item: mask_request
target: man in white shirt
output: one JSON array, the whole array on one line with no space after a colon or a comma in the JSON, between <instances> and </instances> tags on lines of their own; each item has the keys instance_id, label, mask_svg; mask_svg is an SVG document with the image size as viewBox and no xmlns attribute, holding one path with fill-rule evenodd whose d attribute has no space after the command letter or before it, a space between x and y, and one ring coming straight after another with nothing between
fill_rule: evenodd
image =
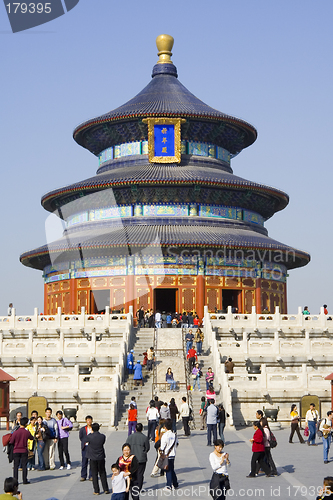
<instances>
[{"instance_id":1,"label":"man in white shirt","mask_svg":"<svg viewBox=\"0 0 333 500\"><path fill-rule=\"evenodd\" d=\"M167 421L164 425L166 432L162 435L161 440L161 446L160 448L168 458L168 467L166 471L166 476L167 484L164 490L178 489L178 480L176 474L174 470L174 465L176 454L176 448L178 444L178 440L176 435L172 431L172 421Z\"/></svg>"},{"instance_id":2,"label":"man in white shirt","mask_svg":"<svg viewBox=\"0 0 333 500\"><path fill-rule=\"evenodd\" d=\"M149 407L146 412L146 414L148 422L148 439L151 439L151 441L155 442L155 432L157 425L159 417L159 412L158 410L155 406L155 402L152 400Z\"/></svg>"},{"instance_id":3,"label":"man in white shirt","mask_svg":"<svg viewBox=\"0 0 333 500\"><path fill-rule=\"evenodd\" d=\"M319 416L318 412L315 408L315 404L311 403L309 409L306 414L306 423L309 429L309 437L307 443L308 445L317 446L315 443L316 432L318 420L319 420Z\"/></svg>"},{"instance_id":4,"label":"man in white shirt","mask_svg":"<svg viewBox=\"0 0 333 500\"><path fill-rule=\"evenodd\" d=\"M180 409L179 418L182 418L183 425L184 431L185 436L190 436L191 432L190 433L189 423L190 413L190 409L188 404L186 401L186 397L182 397L182 404L180 405Z\"/></svg>"},{"instance_id":5,"label":"man in white shirt","mask_svg":"<svg viewBox=\"0 0 333 500\"><path fill-rule=\"evenodd\" d=\"M155 324L156 328L161 328L161 315L160 311L157 311L155 315Z\"/></svg>"},{"instance_id":6,"label":"man in white shirt","mask_svg":"<svg viewBox=\"0 0 333 500\"><path fill-rule=\"evenodd\" d=\"M329 451L332 437L332 424L333 412L328 410L327 414L327 418L322 419L319 426L319 432L320 430L322 434L323 448L323 454L324 464L325 464L329 463L328 456Z\"/></svg>"}]
</instances>

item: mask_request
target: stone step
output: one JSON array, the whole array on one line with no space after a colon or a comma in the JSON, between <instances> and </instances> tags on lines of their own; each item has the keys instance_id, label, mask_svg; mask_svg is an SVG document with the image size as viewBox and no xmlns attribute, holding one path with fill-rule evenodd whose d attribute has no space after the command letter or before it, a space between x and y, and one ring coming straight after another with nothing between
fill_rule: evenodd
<instances>
[{"instance_id":1,"label":"stone step","mask_svg":"<svg viewBox=\"0 0 333 500\"><path fill-rule=\"evenodd\" d=\"M148 372L143 368L143 386L134 386L133 375L126 375L123 385L123 389L120 394L119 398L118 415L118 421L119 425L123 425L126 420L128 407L132 396L136 396L136 401L138 405L138 411L140 416L141 411L145 411L146 408L151 398L152 384L152 372ZM154 339L154 329L142 328L135 331L133 340L130 347L134 352L134 361L143 360L143 353L153 345ZM143 400L139 405L139 398Z\"/></svg>"}]
</instances>

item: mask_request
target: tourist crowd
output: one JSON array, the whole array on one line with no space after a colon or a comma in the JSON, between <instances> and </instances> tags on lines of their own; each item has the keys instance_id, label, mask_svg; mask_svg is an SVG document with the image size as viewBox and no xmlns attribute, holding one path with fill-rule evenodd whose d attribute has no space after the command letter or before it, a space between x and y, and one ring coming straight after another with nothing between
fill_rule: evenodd
<instances>
[{"instance_id":1,"label":"tourist crowd","mask_svg":"<svg viewBox=\"0 0 333 500\"><path fill-rule=\"evenodd\" d=\"M130 494L132 499L138 500L143 486L149 451L152 442L156 452L151 477L165 476L166 484L164 488L166 492L179 487L175 464L178 444L177 421L181 419L185 438L191 436L190 422L193 418L193 412L185 396L181 400L179 409L173 397L170 402L162 401L156 396L149 403L146 410L148 429L147 436L143 432L143 424L137 421L137 406L136 397L132 395L128 410L128 436L116 461L111 466L112 500L128 500ZM23 484L28 484L28 471L38 469L42 471L55 469L55 448L58 447L59 469L72 468L68 447L69 432L72 428L72 422L64 416L61 410L56 411L56 418L52 417L52 409L47 407L43 418L35 411L31 412L30 421L18 411L8 441L8 455L14 466L14 477L6 479L4 487L6 496L5 500L9 500L8 494L16 495L22 500L22 495L17 493L19 470L22 470ZM207 397L202 396L199 414L201 425L200 429L207 431L207 446L215 446L209 457L209 462L213 472L210 484L210 493L214 500L223 500L230 486L228 467L230 465L229 454L223 451L225 446L224 429L229 416L221 404L216 404L209 392ZM100 495L100 482L104 493L110 493L106 469L106 457L104 448L106 437L100 430L100 425L93 421L92 415L85 418L87 424L80 428L79 435L81 446L81 481L92 480L93 494ZM271 452L278 443L262 410L257 410L253 425L254 433L250 441L252 445L252 456L248 478L257 477L261 471L268 477L279 475ZM314 403L311 403L305 417L308 434L308 445L315 445L316 433L323 439L324 463L328 463L328 456L333 430L332 424L333 412L328 410L326 418L320 419ZM297 406L293 404L290 411L291 431L289 439L290 444L296 431L301 443L305 442L300 433ZM214 374L210 367L206 374L209 391L213 386ZM327 492L332 485L329 478L325 478L324 487ZM38 467L36 463L36 451L38 456ZM317 498L332 498L324 495Z\"/></svg>"},{"instance_id":2,"label":"tourist crowd","mask_svg":"<svg viewBox=\"0 0 333 500\"><path fill-rule=\"evenodd\" d=\"M172 313L170 312L157 310L154 314L154 309L147 310L145 311L143 306L141 306L136 313L137 324L139 328L153 328L154 326L157 328L192 328L199 327L202 323L197 313L193 311L180 313L176 312Z\"/></svg>"}]
</instances>

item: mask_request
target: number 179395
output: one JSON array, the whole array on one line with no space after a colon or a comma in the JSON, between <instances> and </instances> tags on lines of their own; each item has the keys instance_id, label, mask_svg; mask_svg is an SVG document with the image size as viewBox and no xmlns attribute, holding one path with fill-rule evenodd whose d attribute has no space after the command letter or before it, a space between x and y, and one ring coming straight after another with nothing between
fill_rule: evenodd
<instances>
[{"instance_id":1,"label":"number 179395","mask_svg":"<svg viewBox=\"0 0 333 500\"><path fill-rule=\"evenodd\" d=\"M36 13L39 14L44 13L48 14L51 13L51 3L23 3L11 2L6 5L9 14L32 14Z\"/></svg>"}]
</instances>

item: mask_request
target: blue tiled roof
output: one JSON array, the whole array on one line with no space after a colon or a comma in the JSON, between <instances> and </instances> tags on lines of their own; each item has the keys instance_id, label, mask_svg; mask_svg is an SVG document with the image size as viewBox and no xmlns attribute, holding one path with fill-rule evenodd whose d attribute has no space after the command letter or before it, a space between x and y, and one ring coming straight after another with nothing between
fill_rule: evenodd
<instances>
[{"instance_id":1,"label":"blue tiled roof","mask_svg":"<svg viewBox=\"0 0 333 500\"><path fill-rule=\"evenodd\" d=\"M237 145L238 152L251 144L256 140L257 132L253 126L242 120L223 113L209 106L195 96L183 85L179 82L175 74L167 70L166 66L174 65L157 65L157 69L150 82L141 92L124 104L105 114L85 122L74 129L74 139L81 145L96 154L107 147L106 142L108 134L110 143L112 146L112 134L118 133L120 138L123 132L119 129L112 131L105 128L106 124L111 122L137 119L149 116L176 116L193 118L204 121L211 120L216 121L219 127L223 123L238 136ZM124 143L128 140L135 140L135 136L138 132L132 124L132 139L130 137L129 132L124 130ZM156 71L164 71L159 74ZM104 145L99 146L99 142Z\"/></svg>"},{"instance_id":2,"label":"blue tiled roof","mask_svg":"<svg viewBox=\"0 0 333 500\"><path fill-rule=\"evenodd\" d=\"M288 203L289 198L283 191L244 179L224 170L217 168L219 161L212 159L202 159L196 162L191 159L179 165L153 164L148 163L147 158L135 156L125 161L119 161L118 165L121 167L94 176L90 178L68 186L47 193L42 199L42 204L46 210L52 211L70 201L100 190L102 199L104 189L122 186L145 185L151 186L155 184L163 186L179 184L183 185L190 184L209 185L237 191L247 191L261 195L270 201L270 208L263 213L263 207L259 212L265 217L269 217L275 212L284 208ZM112 164L117 165L118 160L114 160ZM67 208L72 211L78 208Z\"/></svg>"},{"instance_id":3,"label":"blue tiled roof","mask_svg":"<svg viewBox=\"0 0 333 500\"><path fill-rule=\"evenodd\" d=\"M221 226L217 227L189 225L185 226L169 225L136 225L130 226L106 223L103 231L99 225L97 231L92 230L76 232L69 236L68 235L50 244L22 254L20 260L24 265L42 269L50 262L49 252L59 261L67 261L73 258L80 258L79 254L87 255L91 249L96 256L100 252L104 255L112 255L112 248L126 247L125 254L131 249L132 254L136 252L136 247L145 247L149 245L160 247L170 246L216 248L233 248L248 249L271 250L271 259L275 252L282 252L281 257L288 252L290 258L295 251L295 257L285 264L290 269L302 266L308 263L310 259L309 255L249 229L241 229ZM267 261L267 256L263 254L262 259ZM68 252L75 252L72 256Z\"/></svg>"}]
</instances>

